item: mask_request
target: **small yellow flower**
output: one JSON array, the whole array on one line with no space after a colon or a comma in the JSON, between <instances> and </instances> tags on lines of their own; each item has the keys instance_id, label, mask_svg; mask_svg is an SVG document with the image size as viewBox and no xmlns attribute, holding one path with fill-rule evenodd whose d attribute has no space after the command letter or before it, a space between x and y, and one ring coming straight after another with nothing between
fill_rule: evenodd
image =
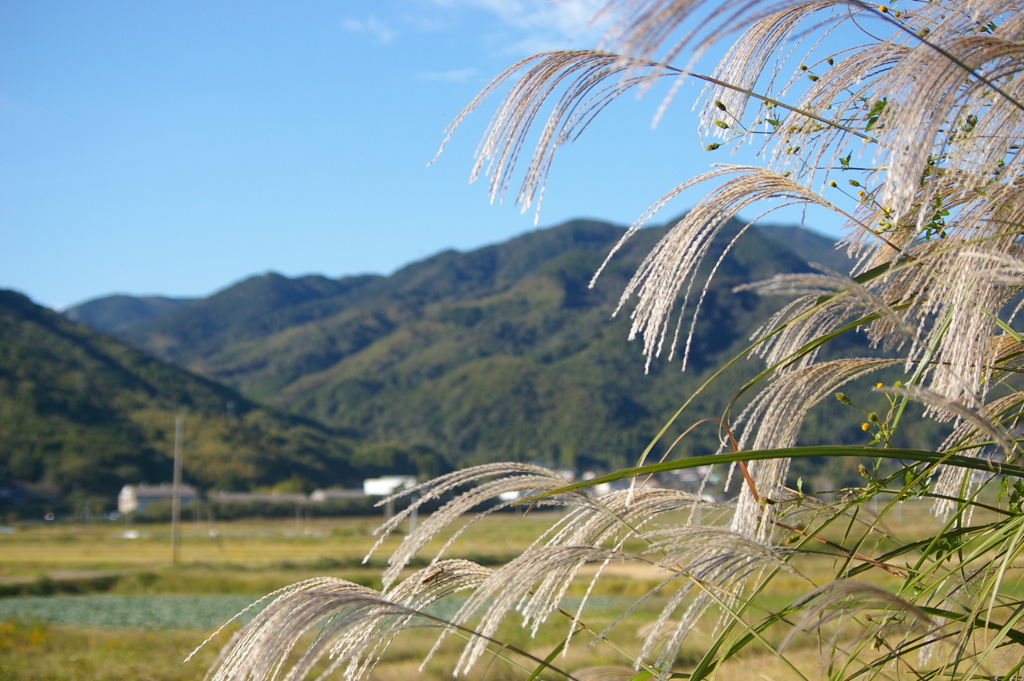
<instances>
[{"instance_id":1,"label":"small yellow flower","mask_svg":"<svg viewBox=\"0 0 1024 681\"><path fill-rule=\"evenodd\" d=\"M869 431L870 429L870 424L867 422L861 423L861 427L862 431Z\"/></svg>"},{"instance_id":2,"label":"small yellow flower","mask_svg":"<svg viewBox=\"0 0 1024 681\"><path fill-rule=\"evenodd\" d=\"M866 195L866 193L864 190L860 190L858 193L858 195L862 197Z\"/></svg>"},{"instance_id":3,"label":"small yellow flower","mask_svg":"<svg viewBox=\"0 0 1024 681\"><path fill-rule=\"evenodd\" d=\"M837 183L834 180L830 180L828 184L829 184L830 187L837 187Z\"/></svg>"},{"instance_id":4,"label":"small yellow flower","mask_svg":"<svg viewBox=\"0 0 1024 681\"><path fill-rule=\"evenodd\" d=\"M887 13L889 10L887 6L883 5L878 5L878 10L883 13Z\"/></svg>"},{"instance_id":5,"label":"small yellow flower","mask_svg":"<svg viewBox=\"0 0 1024 681\"><path fill-rule=\"evenodd\" d=\"M880 389L884 387L884 385L882 382L878 382L877 384L876 382L876 389Z\"/></svg>"}]
</instances>

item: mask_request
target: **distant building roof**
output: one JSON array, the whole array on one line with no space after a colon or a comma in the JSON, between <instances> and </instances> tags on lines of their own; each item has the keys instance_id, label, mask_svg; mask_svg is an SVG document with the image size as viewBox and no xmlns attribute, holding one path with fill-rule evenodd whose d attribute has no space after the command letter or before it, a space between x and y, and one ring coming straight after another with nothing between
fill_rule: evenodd
<instances>
[{"instance_id":1,"label":"distant building roof","mask_svg":"<svg viewBox=\"0 0 1024 681\"><path fill-rule=\"evenodd\" d=\"M151 486L144 484L138 485L125 485L120 494L125 495L132 494L138 499L152 499L150 500L170 498L173 496L173 486L169 484L163 484L155 486ZM181 498L198 496L196 489L190 485L182 484L180 487L180 494Z\"/></svg>"},{"instance_id":2,"label":"distant building roof","mask_svg":"<svg viewBox=\"0 0 1024 681\"><path fill-rule=\"evenodd\" d=\"M305 494L299 493L285 493L263 492L258 493L238 492L230 492L220 491L206 495L208 500L221 503L250 503L254 502L277 503L306 503L309 499Z\"/></svg>"},{"instance_id":3,"label":"distant building roof","mask_svg":"<svg viewBox=\"0 0 1024 681\"><path fill-rule=\"evenodd\" d=\"M358 489L319 489L314 491L310 495L310 501L315 502L325 502L331 500L356 499L362 499L366 497L365 491Z\"/></svg>"}]
</instances>

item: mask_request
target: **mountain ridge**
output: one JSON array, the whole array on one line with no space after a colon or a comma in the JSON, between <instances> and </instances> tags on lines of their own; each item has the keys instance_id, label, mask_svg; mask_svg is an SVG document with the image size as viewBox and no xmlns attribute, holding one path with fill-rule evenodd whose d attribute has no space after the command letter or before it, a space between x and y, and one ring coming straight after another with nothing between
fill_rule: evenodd
<instances>
[{"instance_id":1,"label":"mountain ridge","mask_svg":"<svg viewBox=\"0 0 1024 681\"><path fill-rule=\"evenodd\" d=\"M292 280L320 279L335 282L351 281L355 284L387 278L418 264L436 257L456 255L464 252L453 249L446 249L422 260L402 266L390 275L370 274L343 275L333 279L324 275L316 274L288 277L272 270L237 281L204 297L134 296L127 294L114 294L93 298L70 306L61 313L73 321L83 323L99 331L117 334L131 326L158 318L178 308L209 299L245 283L263 277L275 277ZM798 225L757 225L755 229L774 241L782 244L805 260L823 265L838 272L846 273L852 262L843 252L836 249L833 239ZM589 223L613 225L596 219L579 219L562 224ZM508 242L483 246L475 250L487 249ZM551 228L542 228L532 232L544 231ZM138 313L129 306L138 306Z\"/></svg>"},{"instance_id":2,"label":"mountain ridge","mask_svg":"<svg viewBox=\"0 0 1024 681\"><path fill-rule=\"evenodd\" d=\"M363 477L398 472L432 475L449 467L499 460L519 460L585 471L613 470L635 460L666 422L709 376L744 349L752 332L780 303L733 287L782 273L810 271L809 259L843 272L851 265L826 237L785 227L749 228L731 220L711 245L702 273L717 269L688 346L688 371L662 357L650 362L629 342L629 304L613 319L621 292L643 259L668 232L666 225L641 229L611 259L593 288L589 281L626 228L593 220L577 220L464 253L449 249L401 268L390 276L362 275L332 279L315 274L292 278L270 272L242 280L208 297L177 304L119 326L119 339L96 333L103 347L117 346L112 362L127 355L135 366L149 362L161 379L151 381L158 392L190 371L217 387L217 417L202 416L210 458L208 469L188 473L200 487L233 489L286 485L352 484ZM755 366L739 362L708 387L650 455L660 457L677 433L707 417L721 417ZM149 447L150 458L167 468L168 427L179 405L125 411L113 392L122 430ZM862 442L859 414L826 400L808 418L802 442ZM60 362L67 348L36 361L38 384L52 386L67 402L76 392ZM710 425L692 431L673 449L672 457L711 453L718 448L718 430ZM118 324L117 310L138 313L119 298L105 311L101 300L90 302L92 319ZM73 481L58 459L37 450L33 455L66 486ZM259 416L223 421L227 394ZM849 333L833 341L854 354L871 352L863 339ZM815 475L836 462L806 461L794 465L798 475ZM51 447L67 451L80 430L68 428L63 442L50 432ZM682 339L689 329L696 289L682 318ZM21 344L22 353L47 347L47 343ZM169 375L164 359L174 362L182 373ZM71 336L86 331L63 319ZM104 403L86 400L88 408L104 410ZM0 422L0 457L4 456L3 428ZM836 475L857 479L855 470ZM11 412L0 398L0 414Z\"/></svg>"},{"instance_id":3,"label":"mountain ridge","mask_svg":"<svg viewBox=\"0 0 1024 681\"><path fill-rule=\"evenodd\" d=\"M174 298L163 296L132 296L124 294L115 294L86 301L75 305L61 313L72 321L84 324L98 331L115 334L137 323L160 317L177 308L189 305L197 299L193 298Z\"/></svg>"},{"instance_id":4,"label":"mountain ridge","mask_svg":"<svg viewBox=\"0 0 1024 681\"><path fill-rule=\"evenodd\" d=\"M734 352L773 306L750 293L732 294L732 286L784 272L810 271L806 261L785 245L789 240L820 261L835 255L831 241L817 235L771 237L771 227L748 230L722 262L698 323L687 373L678 375L660 360L645 377L643 358L627 343L628 315L608 321L626 281L667 228L650 227L639 230L611 261L593 289L587 284L626 228L595 220L576 220L463 253L449 249L401 268L388 277L370 275L333 279L313 275L292 279L271 273L248 278L203 299L126 328L119 336L145 351L239 390L251 399L355 433L371 442L389 438L433 447L458 464L498 457L566 463L578 456L609 467L641 448L702 374ZM712 263L744 225L733 221L711 248ZM707 396L701 416L725 408L725 393Z\"/></svg>"}]
</instances>

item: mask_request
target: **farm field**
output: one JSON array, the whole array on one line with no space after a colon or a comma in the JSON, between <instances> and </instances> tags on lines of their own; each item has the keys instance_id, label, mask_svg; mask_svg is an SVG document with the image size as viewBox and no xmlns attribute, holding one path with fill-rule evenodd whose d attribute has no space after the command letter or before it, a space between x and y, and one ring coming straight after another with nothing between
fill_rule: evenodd
<instances>
[{"instance_id":1,"label":"farm field","mask_svg":"<svg viewBox=\"0 0 1024 681\"><path fill-rule=\"evenodd\" d=\"M7 595L0 599L0 678L15 680L201 679L228 634L224 633L186 665L181 661L223 622L257 598L283 586L309 577L330 575L379 589L379 573L401 536L389 538L367 566L360 563L376 538L371 534L380 518L250 521L185 524L179 564L170 565L170 527L165 525L135 525L126 539L126 526L116 523L23 525L0 535L0 586ZM558 517L555 513L491 516L461 536L449 554L497 567L522 551ZM608 566L583 617L589 628L600 631L664 577L656 569ZM606 644L583 650L592 633L583 633L556 665L573 673L595 667L619 666L580 673L581 681L593 674L624 678L627 657ZM409 680L437 634L426 629L399 637L371 678ZM514 621L505 622L501 639L544 658L567 632L569 621L553 616L533 639ZM615 630L614 642L628 650L640 649L636 632L656 617L672 587L646 602ZM449 678L462 644L453 637L425 668L423 679ZM780 590L761 597L767 604L788 603L813 587L797 576L778 582ZM926 537L935 525L924 507L907 504L902 531ZM474 670L473 678L521 679L529 675L505 663L482 661ZM793 674L773 657L755 655L762 678L789 678ZM813 581L827 574L833 559L823 555L819 564L802 566L804 575ZM586 579L570 588L563 607L572 613L586 587ZM698 632L684 647L682 656L695 658L705 637ZM806 661L811 679L820 661L818 650L807 648ZM441 536L420 555L428 557L443 544ZM736 664L751 665L751 652L736 659ZM887 576L871 574L875 583L884 584ZM440 603L454 609L459 603Z\"/></svg>"}]
</instances>

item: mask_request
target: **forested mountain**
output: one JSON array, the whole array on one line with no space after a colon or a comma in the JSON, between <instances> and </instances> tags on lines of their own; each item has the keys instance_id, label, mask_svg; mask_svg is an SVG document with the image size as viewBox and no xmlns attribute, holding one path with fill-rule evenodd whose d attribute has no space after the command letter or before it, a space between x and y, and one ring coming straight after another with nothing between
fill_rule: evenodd
<instances>
[{"instance_id":1,"label":"forested mountain","mask_svg":"<svg viewBox=\"0 0 1024 681\"><path fill-rule=\"evenodd\" d=\"M248 279L211 296L119 330L127 342L208 378L228 384L251 399L340 428L371 441L393 440L424 445L443 453L454 464L500 459L536 460L564 466L617 465L633 458L684 399L716 368L745 346L750 333L780 302L730 290L736 285L767 278L778 272L808 271L808 262L782 243L790 243L807 257L837 268L831 241L805 231L749 230L726 256L706 297L685 374L678 361L654 360L647 375L637 346L626 342L629 309L610 320L625 283L665 228L642 229L614 259L592 290L587 283L624 229L607 223L580 220L523 235L508 242L465 253L446 251L388 276L286 278L272 273ZM685 422L720 413L744 377L739 373L704 395ZM684 443L685 451L707 451L715 438L711 428ZM742 225L733 222L713 247L708 267Z\"/></svg>"},{"instance_id":2,"label":"forested mountain","mask_svg":"<svg viewBox=\"0 0 1024 681\"><path fill-rule=\"evenodd\" d=\"M126 295L112 295L77 305L65 312L65 316L72 321L84 324L98 331L117 334L135 324L157 318L175 309L192 303L195 299L152 296L135 297Z\"/></svg>"},{"instance_id":3,"label":"forested mountain","mask_svg":"<svg viewBox=\"0 0 1024 681\"><path fill-rule=\"evenodd\" d=\"M758 227L758 231L765 236L783 245L808 262L825 267L842 274L849 274L854 263L846 254L845 250L836 250L836 244L833 240L798 226L788 225L770 225Z\"/></svg>"},{"instance_id":4,"label":"forested mountain","mask_svg":"<svg viewBox=\"0 0 1024 681\"><path fill-rule=\"evenodd\" d=\"M395 453L394 448L367 447L350 434L330 429L317 423L260 406L230 388L168 364L80 324L76 324L12 291L0 291L0 478L6 477L53 495L79 494L111 497L126 483L169 481L175 415L185 414L185 479L205 489L247 489L286 482L303 487L356 484L367 474L379 474L387 457L416 473L416 457L426 472L438 472L436 455L421 449Z\"/></svg>"}]
</instances>

